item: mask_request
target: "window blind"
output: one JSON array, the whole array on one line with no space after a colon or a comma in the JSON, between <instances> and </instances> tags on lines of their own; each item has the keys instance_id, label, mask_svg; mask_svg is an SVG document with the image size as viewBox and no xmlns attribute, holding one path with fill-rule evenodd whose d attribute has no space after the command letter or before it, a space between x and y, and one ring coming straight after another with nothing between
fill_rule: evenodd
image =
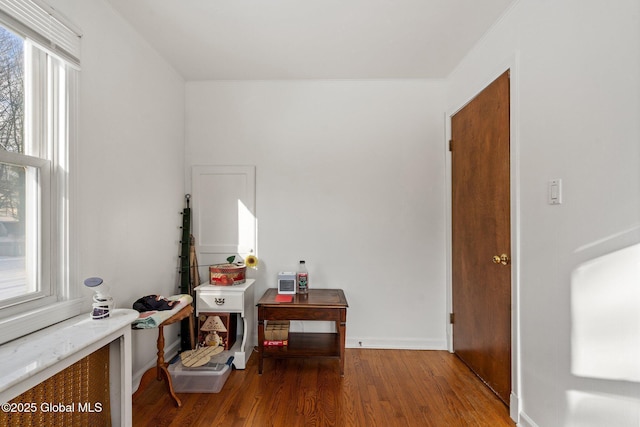
<instances>
[{"instance_id":1,"label":"window blind","mask_svg":"<svg viewBox=\"0 0 640 427\"><path fill-rule=\"evenodd\" d=\"M25 37L30 38L44 47L72 62L79 65L80 61L80 32L69 23L51 7L39 0L0 0L0 20L12 29Z\"/></svg>"}]
</instances>

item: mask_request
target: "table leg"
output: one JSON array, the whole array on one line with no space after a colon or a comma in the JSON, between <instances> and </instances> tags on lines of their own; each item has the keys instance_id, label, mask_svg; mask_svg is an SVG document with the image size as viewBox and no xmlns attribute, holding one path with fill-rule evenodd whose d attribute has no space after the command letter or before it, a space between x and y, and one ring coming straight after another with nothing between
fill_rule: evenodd
<instances>
[{"instance_id":1,"label":"table leg","mask_svg":"<svg viewBox=\"0 0 640 427\"><path fill-rule=\"evenodd\" d=\"M166 383L167 388L169 393L176 403L178 407L182 407L181 401L177 396L174 391L171 377L166 365L163 365L159 368Z\"/></svg>"},{"instance_id":2,"label":"table leg","mask_svg":"<svg viewBox=\"0 0 640 427\"><path fill-rule=\"evenodd\" d=\"M346 321L338 321L336 326L339 333L340 347L340 373L343 378L344 376L345 354L346 327Z\"/></svg>"},{"instance_id":3,"label":"table leg","mask_svg":"<svg viewBox=\"0 0 640 427\"><path fill-rule=\"evenodd\" d=\"M258 348L259 352L258 367L258 372L261 376L263 369L264 347L264 320L259 318L258 325Z\"/></svg>"},{"instance_id":4,"label":"table leg","mask_svg":"<svg viewBox=\"0 0 640 427\"><path fill-rule=\"evenodd\" d=\"M162 372L161 368L164 364L164 349L165 341L163 331L163 326L159 324L158 330L159 328L157 343L157 362L156 366L157 376L157 380L160 381L162 380Z\"/></svg>"},{"instance_id":5,"label":"table leg","mask_svg":"<svg viewBox=\"0 0 640 427\"><path fill-rule=\"evenodd\" d=\"M164 380L166 384L169 393L176 403L179 408L182 405L173 388L172 379L167 367L167 365L164 360L164 345L165 341L163 331L163 327L161 324L159 327L157 343L157 359L155 373L156 380L160 381ZM138 388L131 398L135 400L143 391L152 379L153 367L143 374Z\"/></svg>"},{"instance_id":6,"label":"table leg","mask_svg":"<svg viewBox=\"0 0 640 427\"><path fill-rule=\"evenodd\" d=\"M189 316L189 321L190 339L190 343L191 347L190 347L192 350L195 349L196 344L195 341L195 335L194 316L192 312Z\"/></svg>"}]
</instances>

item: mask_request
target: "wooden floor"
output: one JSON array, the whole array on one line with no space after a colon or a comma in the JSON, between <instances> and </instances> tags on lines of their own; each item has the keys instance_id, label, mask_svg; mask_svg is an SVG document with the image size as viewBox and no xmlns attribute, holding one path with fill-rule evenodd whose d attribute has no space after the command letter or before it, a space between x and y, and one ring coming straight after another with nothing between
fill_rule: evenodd
<instances>
[{"instance_id":1,"label":"wooden floor","mask_svg":"<svg viewBox=\"0 0 640 427\"><path fill-rule=\"evenodd\" d=\"M265 359L263 376L257 375L257 353L253 354L245 369L232 372L220 393L204 394L178 394L182 401L182 407L178 408L167 393L163 382L153 381L133 403L133 426L256 426L368 426L432 426L436 427L459 426L514 426L507 408L456 356L444 351L346 349L345 376L341 379L337 359L293 359L285 360Z\"/></svg>"}]
</instances>

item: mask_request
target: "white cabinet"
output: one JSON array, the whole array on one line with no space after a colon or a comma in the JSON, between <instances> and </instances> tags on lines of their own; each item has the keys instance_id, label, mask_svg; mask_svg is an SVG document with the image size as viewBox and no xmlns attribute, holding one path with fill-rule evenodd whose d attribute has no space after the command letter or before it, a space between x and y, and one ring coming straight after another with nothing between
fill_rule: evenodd
<instances>
[{"instance_id":1,"label":"white cabinet","mask_svg":"<svg viewBox=\"0 0 640 427\"><path fill-rule=\"evenodd\" d=\"M203 284L195 288L196 294L196 317L202 313L236 313L240 320L235 343L230 350L234 355L234 364L237 369L244 369L256 343L255 338L255 320L254 279L247 279L244 284L228 286L219 286L207 284Z\"/></svg>"}]
</instances>

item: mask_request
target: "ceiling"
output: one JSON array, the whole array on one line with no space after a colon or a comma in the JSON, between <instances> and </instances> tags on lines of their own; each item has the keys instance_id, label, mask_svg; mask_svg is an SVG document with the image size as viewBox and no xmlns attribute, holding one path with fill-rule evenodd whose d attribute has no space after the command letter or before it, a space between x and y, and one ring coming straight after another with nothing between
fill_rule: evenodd
<instances>
[{"instance_id":1,"label":"ceiling","mask_svg":"<svg viewBox=\"0 0 640 427\"><path fill-rule=\"evenodd\" d=\"M491 26L515 0L107 0L187 81L221 79L355 79L444 78Z\"/></svg>"}]
</instances>

